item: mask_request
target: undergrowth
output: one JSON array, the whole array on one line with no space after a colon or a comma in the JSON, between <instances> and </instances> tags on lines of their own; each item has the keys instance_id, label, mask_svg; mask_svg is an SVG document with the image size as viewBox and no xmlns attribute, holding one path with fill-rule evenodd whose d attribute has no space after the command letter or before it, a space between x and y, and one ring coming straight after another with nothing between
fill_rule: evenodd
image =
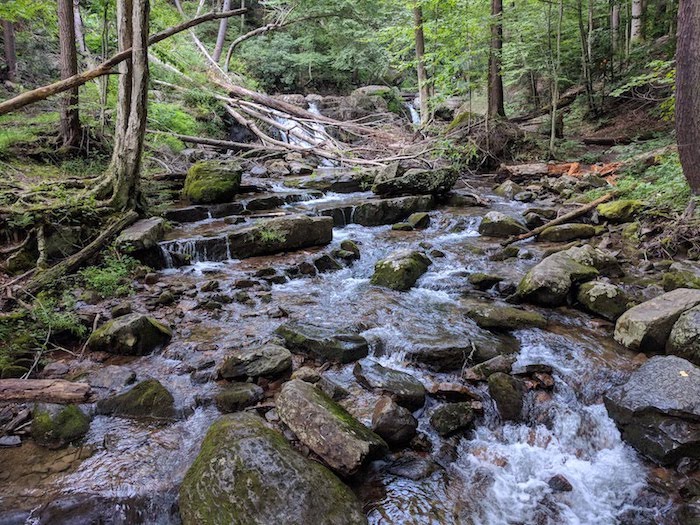
<instances>
[{"instance_id":1,"label":"undergrowth","mask_svg":"<svg viewBox=\"0 0 700 525\"><path fill-rule=\"evenodd\" d=\"M119 253L113 250L104 257L103 262L99 265L86 267L78 273L79 282L88 290L94 291L104 298L109 297L119 297L129 295L133 292L131 282L137 269L141 266L140 262L132 257Z\"/></svg>"}]
</instances>

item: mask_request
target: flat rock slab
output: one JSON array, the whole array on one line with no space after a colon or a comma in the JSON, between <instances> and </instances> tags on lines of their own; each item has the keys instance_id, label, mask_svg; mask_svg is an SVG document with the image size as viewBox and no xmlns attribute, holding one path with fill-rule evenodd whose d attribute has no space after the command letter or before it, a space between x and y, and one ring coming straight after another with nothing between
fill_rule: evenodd
<instances>
[{"instance_id":1,"label":"flat rock slab","mask_svg":"<svg viewBox=\"0 0 700 525\"><path fill-rule=\"evenodd\" d=\"M663 353L674 324L684 312L700 304L700 290L684 288L679 288L636 306L628 310L617 320L614 335L616 341L631 349L646 352Z\"/></svg>"},{"instance_id":2,"label":"flat rock slab","mask_svg":"<svg viewBox=\"0 0 700 525\"><path fill-rule=\"evenodd\" d=\"M363 359L356 363L353 370L353 374L361 385L369 389L376 389L391 395L398 404L414 410L424 405L426 391L424 385L416 378L408 373L385 367L370 359Z\"/></svg>"},{"instance_id":3,"label":"flat rock slab","mask_svg":"<svg viewBox=\"0 0 700 525\"><path fill-rule=\"evenodd\" d=\"M290 370L292 366L292 356L290 351L279 345L267 344L260 347L244 349L238 349L231 352L219 370L219 376L225 379L239 379L265 377L274 378Z\"/></svg>"},{"instance_id":4,"label":"flat rock slab","mask_svg":"<svg viewBox=\"0 0 700 525\"><path fill-rule=\"evenodd\" d=\"M365 338L356 334L348 333L339 333L324 327L293 321L291 321L280 326L275 332L284 339L286 347L297 353L305 353L324 361L333 361L343 363L352 362L367 356L369 351L369 345Z\"/></svg>"},{"instance_id":5,"label":"flat rock slab","mask_svg":"<svg viewBox=\"0 0 700 525\"><path fill-rule=\"evenodd\" d=\"M351 224L357 224L368 227L392 224L403 221L415 212L426 212L432 210L435 206L435 199L428 195L419 195L385 199L373 199L348 205L317 207L317 214L332 217L336 227L341 227Z\"/></svg>"},{"instance_id":6,"label":"flat rock slab","mask_svg":"<svg viewBox=\"0 0 700 525\"><path fill-rule=\"evenodd\" d=\"M120 250L130 252L145 250L155 247L163 239L165 232L165 220L160 217L151 217L153 218L139 220L135 223L121 232L115 242Z\"/></svg>"},{"instance_id":7,"label":"flat rock slab","mask_svg":"<svg viewBox=\"0 0 700 525\"><path fill-rule=\"evenodd\" d=\"M369 460L383 456L389 449L384 440L357 420L343 408L313 385L300 380L291 380L283 385L282 389L276 400L278 413L283 422L291 429L301 442L317 454L334 470L345 476L353 475Z\"/></svg>"}]
</instances>

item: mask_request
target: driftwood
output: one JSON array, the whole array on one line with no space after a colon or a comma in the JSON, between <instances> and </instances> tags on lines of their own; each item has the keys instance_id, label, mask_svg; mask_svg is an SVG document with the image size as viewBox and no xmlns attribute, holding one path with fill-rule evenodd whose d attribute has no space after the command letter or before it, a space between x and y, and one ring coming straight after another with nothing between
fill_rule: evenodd
<instances>
[{"instance_id":1,"label":"driftwood","mask_svg":"<svg viewBox=\"0 0 700 525\"><path fill-rule=\"evenodd\" d=\"M509 239L503 242L501 246L507 246L513 243L528 239L536 236L543 232L547 228L565 223L571 220L586 214L592 210L600 204L604 203L612 199L616 195L613 193L609 193L575 210L556 218L541 226L534 229L529 232Z\"/></svg>"},{"instance_id":2,"label":"driftwood","mask_svg":"<svg viewBox=\"0 0 700 525\"><path fill-rule=\"evenodd\" d=\"M548 175L549 173L549 164L542 162L535 163L511 165L501 164L497 173L497 180L500 181L508 179L518 182L525 180Z\"/></svg>"},{"instance_id":3,"label":"driftwood","mask_svg":"<svg viewBox=\"0 0 700 525\"><path fill-rule=\"evenodd\" d=\"M82 85L96 78L112 73L114 67L131 56L132 49L130 48L114 55L100 64L95 68L54 83L31 90L0 103L0 115L15 111L23 107ZM217 13L213 12L192 19L149 37L148 42L149 46L159 42L202 23L209 21L236 16L245 13L247 9L236 9L229 11Z\"/></svg>"},{"instance_id":4,"label":"driftwood","mask_svg":"<svg viewBox=\"0 0 700 525\"><path fill-rule=\"evenodd\" d=\"M102 247L125 228L135 222L138 218L138 214L134 211L129 211L123 215L106 229L94 240L80 251L57 264L45 270L39 272L21 288L20 293L35 295L39 291L57 281L67 274L74 272L90 259L96 256Z\"/></svg>"},{"instance_id":5,"label":"driftwood","mask_svg":"<svg viewBox=\"0 0 700 525\"><path fill-rule=\"evenodd\" d=\"M2 379L0 383L0 402L37 402L67 404L72 403L87 403L92 401L92 391L89 384L56 379Z\"/></svg>"}]
</instances>

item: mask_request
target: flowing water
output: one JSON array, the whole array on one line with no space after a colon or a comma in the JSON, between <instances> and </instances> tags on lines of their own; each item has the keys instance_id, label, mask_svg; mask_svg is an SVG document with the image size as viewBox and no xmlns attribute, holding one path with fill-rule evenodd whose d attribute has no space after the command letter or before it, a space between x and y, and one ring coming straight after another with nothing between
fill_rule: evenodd
<instances>
[{"instance_id":1,"label":"flowing water","mask_svg":"<svg viewBox=\"0 0 700 525\"><path fill-rule=\"evenodd\" d=\"M146 357L113 359L106 363L87 361L80 365L89 379L108 365L111 378L128 373L159 379L172 393L183 418L174 424L158 426L102 416L94 417L85 447L87 458L58 473L35 472L11 451L0 451L11 473L2 484L9 489L0 496L0 511L17 511L17 520L4 523L72 523L70 516L108 515L107 523L177 523L176 491L209 426L219 414L207 401L219 386L207 378L229 349L267 342L285 315L342 331L353 328L369 339L373 356L386 366L410 372L426 383L458 380L458 372L433 372L411 363L407 357L417 348L492 337L464 315L464 299L498 300L495 296L468 287L465 275L476 270L494 272L515 282L542 255L534 245L527 247L533 258L494 262L485 254L496 245L481 238L477 231L483 208L443 208L431 213L431 227L418 232L395 232L388 226L335 228L332 246L297 253L237 261L226 257L213 262L192 240L170 240L168 249L191 255L194 265L162 271L160 284L144 289L133 298L135 311L143 308L148 297L172 286L187 291L177 305L154 312L175 328L173 342L161 352ZM623 441L601 402L601 393L624 380L634 365L632 355L611 343L610 328L581 313L565 310L541 310L551 321L547 329L526 329L513 334L520 346L516 368L531 364L551 365L556 385L551 396L528 396L523 423L502 422L485 394L484 413L471 434L443 441L431 428L427 419L439 402L431 398L416 414L433 452L400 454L372 464L368 473L350 481L363 502L371 524L536 524L549 525L666 523L658 498L649 498L650 467ZM219 279L223 293L235 293L234 283L265 267L283 269L300 260L337 247L344 238L358 242L362 256L353 266L338 271L274 284L263 294L252 294L253 304L230 303L214 313L196 308L198 290L209 279ZM402 293L370 286L369 279L377 260L400 248L424 249L434 254L432 266L411 291ZM345 405L366 424L378 396L358 386L348 365L331 367L326 373L351 393ZM511 214L522 213L523 205L494 198L493 208ZM554 475L562 475L572 486L572 492L555 492L547 483ZM283 212L311 212L314 200L285 205ZM325 195L325 202L352 202L367 195ZM180 231L191 232L193 227L216 232L217 224L208 219ZM86 312L95 307L80 305Z\"/></svg>"}]
</instances>

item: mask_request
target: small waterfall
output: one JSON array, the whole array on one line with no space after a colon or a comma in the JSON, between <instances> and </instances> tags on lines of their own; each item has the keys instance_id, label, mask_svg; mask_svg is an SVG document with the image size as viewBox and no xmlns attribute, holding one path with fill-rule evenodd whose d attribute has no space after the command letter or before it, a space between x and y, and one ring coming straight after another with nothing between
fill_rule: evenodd
<instances>
[{"instance_id":1,"label":"small waterfall","mask_svg":"<svg viewBox=\"0 0 700 525\"><path fill-rule=\"evenodd\" d=\"M311 130L302 126L300 122L294 119L281 114L275 117L275 121L285 127L285 130L279 129L280 140L289 144L305 147L310 147L317 146L325 140L325 130L324 126L318 123L311 124ZM308 111L317 115L321 115L317 103L311 102L308 107Z\"/></svg>"},{"instance_id":2,"label":"small waterfall","mask_svg":"<svg viewBox=\"0 0 700 525\"><path fill-rule=\"evenodd\" d=\"M207 251L206 243L198 243L196 239L187 239L183 240L165 241L159 245L165 262L166 268L174 268L179 265L174 262L176 258L187 263L193 263L207 261Z\"/></svg>"},{"instance_id":3,"label":"small waterfall","mask_svg":"<svg viewBox=\"0 0 700 525\"><path fill-rule=\"evenodd\" d=\"M414 103L415 102L406 102L404 105L408 110L410 114L412 123L413 125L418 126L421 124L421 119L420 114Z\"/></svg>"}]
</instances>

